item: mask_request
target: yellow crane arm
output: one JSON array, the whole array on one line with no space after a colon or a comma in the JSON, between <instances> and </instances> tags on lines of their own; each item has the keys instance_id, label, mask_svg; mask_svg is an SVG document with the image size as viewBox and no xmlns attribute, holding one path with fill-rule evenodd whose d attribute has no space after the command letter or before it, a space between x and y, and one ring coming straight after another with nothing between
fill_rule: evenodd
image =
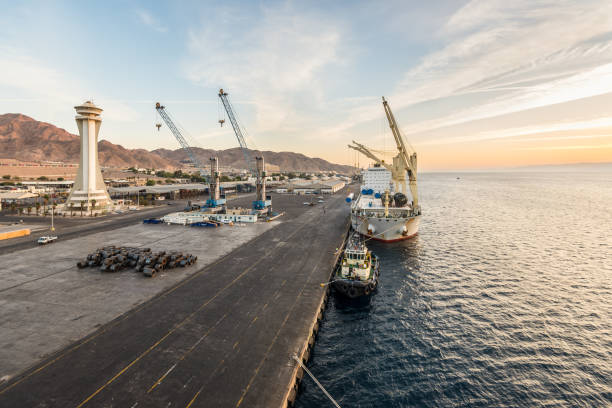
<instances>
[{"instance_id":1,"label":"yellow crane arm","mask_svg":"<svg viewBox=\"0 0 612 408\"><path fill-rule=\"evenodd\" d=\"M399 152L399 157L408 173L409 179L409 186L413 200L413 207L416 211L420 211L418 204L417 173L417 154L412 150L409 152L399 130L398 126L390 107L387 101L382 96L383 105L385 112L387 118Z\"/></svg>"},{"instance_id":2,"label":"yellow crane arm","mask_svg":"<svg viewBox=\"0 0 612 408\"><path fill-rule=\"evenodd\" d=\"M406 167L412 174L416 178L417 169L416 166L416 153L410 154L401 135L395 119L390 107L390 106L383 96L383 105L385 112L387 118L399 152L402 159Z\"/></svg>"},{"instance_id":3,"label":"yellow crane arm","mask_svg":"<svg viewBox=\"0 0 612 408\"><path fill-rule=\"evenodd\" d=\"M363 154L367 157L373 160L377 163L383 166L389 170L392 171L392 166L386 163L371 152L371 150L364 145L361 144L355 141L353 141L353 145L349 144L348 147L359 152Z\"/></svg>"}]
</instances>

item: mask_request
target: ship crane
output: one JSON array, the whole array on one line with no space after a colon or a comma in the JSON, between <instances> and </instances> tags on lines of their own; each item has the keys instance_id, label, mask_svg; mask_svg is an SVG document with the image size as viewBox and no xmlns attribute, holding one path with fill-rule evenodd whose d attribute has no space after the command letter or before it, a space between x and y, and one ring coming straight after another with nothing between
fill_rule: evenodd
<instances>
[{"instance_id":1,"label":"ship crane","mask_svg":"<svg viewBox=\"0 0 612 408\"><path fill-rule=\"evenodd\" d=\"M393 114L387 101L382 96L383 106L399 153L397 157L398 161L397 165L402 167L402 172L407 172L409 179L409 186L413 202L413 209L416 213L420 213L420 208L418 204L417 175L417 154L411 147L410 152L406 147L406 145L400 132ZM396 163L396 161L394 157L394 168Z\"/></svg>"},{"instance_id":2,"label":"ship crane","mask_svg":"<svg viewBox=\"0 0 612 408\"><path fill-rule=\"evenodd\" d=\"M164 106L157 102L155 107L157 111L166 124L169 128L181 146L186 152L190 158L194 166L199 169L201 176L203 173L203 167L199 161L196 157L188 143L174 123L166 111ZM161 124L158 124L157 127L161 127Z\"/></svg>"},{"instance_id":3,"label":"ship crane","mask_svg":"<svg viewBox=\"0 0 612 408\"><path fill-rule=\"evenodd\" d=\"M373 149L371 149L360 143L353 141L353 145L348 145L348 147L359 152L363 154L367 157L373 160L384 167L392 173L392 179L395 185L395 191L405 193L406 179L406 173L401 165L401 160L397 156L393 158L393 165L391 165L382 160L373 153Z\"/></svg>"}]
</instances>

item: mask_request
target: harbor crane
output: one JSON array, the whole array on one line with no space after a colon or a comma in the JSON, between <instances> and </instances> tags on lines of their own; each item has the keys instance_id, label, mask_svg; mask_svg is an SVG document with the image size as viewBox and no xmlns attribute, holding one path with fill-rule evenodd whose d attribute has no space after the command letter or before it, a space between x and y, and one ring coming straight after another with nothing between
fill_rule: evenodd
<instances>
[{"instance_id":1,"label":"harbor crane","mask_svg":"<svg viewBox=\"0 0 612 408\"><path fill-rule=\"evenodd\" d=\"M196 157L188 143L174 123L166 111L165 107L158 102L157 102L155 106L156 110L169 128L174 136L185 151L188 155L192 162L195 167L199 169L201 175L203 171L203 166ZM156 124L158 131L162 124Z\"/></svg>"},{"instance_id":2,"label":"harbor crane","mask_svg":"<svg viewBox=\"0 0 612 408\"><path fill-rule=\"evenodd\" d=\"M256 174L253 167L253 162L245 140L243 136L242 132L234 114L234 112L230 102L228 98L228 94L221 88L218 95L222 102L229 119L239 143L243 153L247 168L251 173ZM218 120L222 127L225 120Z\"/></svg>"},{"instance_id":3,"label":"harbor crane","mask_svg":"<svg viewBox=\"0 0 612 408\"><path fill-rule=\"evenodd\" d=\"M255 210L261 211L267 208L269 212L271 205L270 197L266 195L266 186L265 181L266 175L264 157L255 157L255 167L253 167L253 161L241 130L235 116L234 111L228 98L228 94L222 89L220 89L218 95L222 102L243 153L248 170L256 176L256 200L252 203L254 211ZM223 127L224 120L220 119L219 122Z\"/></svg>"}]
</instances>

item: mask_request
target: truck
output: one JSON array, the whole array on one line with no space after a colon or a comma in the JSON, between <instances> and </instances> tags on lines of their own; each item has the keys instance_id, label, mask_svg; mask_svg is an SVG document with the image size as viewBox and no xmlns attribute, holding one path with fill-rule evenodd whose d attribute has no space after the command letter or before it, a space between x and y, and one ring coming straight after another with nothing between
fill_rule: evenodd
<instances>
[{"instance_id":1,"label":"truck","mask_svg":"<svg viewBox=\"0 0 612 408\"><path fill-rule=\"evenodd\" d=\"M37 241L38 244L40 245L44 245L55 241L59 238L56 236L41 236Z\"/></svg>"}]
</instances>

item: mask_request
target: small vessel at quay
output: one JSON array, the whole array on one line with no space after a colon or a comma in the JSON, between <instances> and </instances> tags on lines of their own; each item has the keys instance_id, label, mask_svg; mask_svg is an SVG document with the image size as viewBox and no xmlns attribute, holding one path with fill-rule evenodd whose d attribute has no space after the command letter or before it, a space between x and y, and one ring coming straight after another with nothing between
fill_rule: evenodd
<instances>
[{"instance_id":1,"label":"small vessel at quay","mask_svg":"<svg viewBox=\"0 0 612 408\"><path fill-rule=\"evenodd\" d=\"M372 252L368 250L363 239L357 233L353 233L347 243L343 253L342 259L336 269L332 282L332 287L339 293L349 298L356 298L364 296L368 296L377 288L379 273L379 260Z\"/></svg>"}]
</instances>

